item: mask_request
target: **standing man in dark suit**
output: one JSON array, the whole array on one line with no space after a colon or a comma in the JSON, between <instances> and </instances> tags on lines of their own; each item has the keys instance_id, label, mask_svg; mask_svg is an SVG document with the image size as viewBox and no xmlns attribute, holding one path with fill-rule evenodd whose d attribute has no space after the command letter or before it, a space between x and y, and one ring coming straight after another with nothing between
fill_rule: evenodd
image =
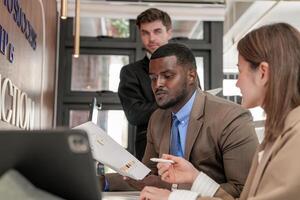
<instances>
[{"instance_id":1,"label":"standing man in dark suit","mask_svg":"<svg viewBox=\"0 0 300 200\"><path fill-rule=\"evenodd\" d=\"M159 47L167 43L172 34L172 26L170 16L165 12L154 8L150 8L143 12L137 17L136 24L140 33L141 40L147 53L143 59L125 66L122 69L120 73L120 81L118 90L118 94L126 116L130 124L137 126L137 131L135 141L135 153L137 158L141 160L144 154L146 143L146 132L149 119L152 113L156 110L157 106L155 100L151 87L150 79L148 74L149 66L149 60L153 52Z\"/></svg>"}]
</instances>

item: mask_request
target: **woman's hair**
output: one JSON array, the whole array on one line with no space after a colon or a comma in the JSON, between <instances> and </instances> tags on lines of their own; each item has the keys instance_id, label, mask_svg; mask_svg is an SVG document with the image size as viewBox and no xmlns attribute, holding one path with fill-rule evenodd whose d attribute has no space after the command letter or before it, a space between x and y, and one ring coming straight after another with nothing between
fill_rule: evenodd
<instances>
[{"instance_id":1,"label":"woman's hair","mask_svg":"<svg viewBox=\"0 0 300 200\"><path fill-rule=\"evenodd\" d=\"M269 65L269 79L267 85L267 89L263 103L263 107L267 115L265 125L265 134L264 145L267 142L273 141L280 135L283 130L285 120L289 112L296 107L300 105L300 32L290 25L285 23L278 23L264 26L252 31L239 41L238 46L238 52L246 61L250 62L252 70L256 70L260 63L266 61Z\"/></svg>"}]
</instances>

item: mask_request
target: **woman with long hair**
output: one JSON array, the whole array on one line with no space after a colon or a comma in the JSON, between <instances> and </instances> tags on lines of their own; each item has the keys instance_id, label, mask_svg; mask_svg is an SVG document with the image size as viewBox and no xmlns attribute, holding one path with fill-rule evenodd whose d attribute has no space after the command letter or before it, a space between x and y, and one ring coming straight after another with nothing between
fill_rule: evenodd
<instances>
[{"instance_id":1,"label":"woman with long hair","mask_svg":"<svg viewBox=\"0 0 300 200\"><path fill-rule=\"evenodd\" d=\"M246 108L250 108L260 106L265 110L266 115L264 140L258 149L253 161L247 180L240 198L242 200L250 199L255 200L298 200L300 197L300 159L297 158L300 151L300 32L290 25L285 23L277 23L264 26L252 31L239 41L237 48L239 55L238 61L239 77L236 85L240 88L243 99L241 104ZM218 188L213 197L203 197L204 195L197 190L199 184L206 184L197 179L199 172L189 162L183 159L169 155L164 155L163 158L173 160L174 164L158 163L158 167L162 180L172 183L193 183L191 191L171 191L150 187L145 187L141 194L140 198L153 200L164 199L234 199L221 188Z\"/></svg>"}]
</instances>

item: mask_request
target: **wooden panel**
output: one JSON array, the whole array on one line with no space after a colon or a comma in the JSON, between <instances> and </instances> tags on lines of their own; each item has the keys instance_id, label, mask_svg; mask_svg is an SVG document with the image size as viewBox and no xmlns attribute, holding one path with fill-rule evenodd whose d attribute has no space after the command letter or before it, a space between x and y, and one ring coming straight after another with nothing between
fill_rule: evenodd
<instances>
[{"instance_id":1,"label":"wooden panel","mask_svg":"<svg viewBox=\"0 0 300 200\"><path fill-rule=\"evenodd\" d=\"M21 29L14 20L13 12L10 14L4 2L14 2L14 0L4 0L0 2L0 14L1 12L0 24L2 27L8 34L8 42L14 46L14 57L13 62L10 62L6 55L0 54L0 72L2 79L6 78L10 79L13 84L23 92L27 94L29 98L34 101L34 128L52 127L53 123L54 82L55 70L56 33L56 1L52 0L34 0L18 1L20 7L37 34L35 50L29 43ZM6 94L5 102L6 106L5 110L10 108L12 103L12 98ZM6 122L0 121L0 128L13 128L9 125L11 122ZM45 18L45 30L43 30L44 20ZM45 13L43 13L43 6L44 8ZM45 44L43 41L45 36Z\"/></svg>"},{"instance_id":2,"label":"wooden panel","mask_svg":"<svg viewBox=\"0 0 300 200\"><path fill-rule=\"evenodd\" d=\"M57 5L55 0L43 0L45 10L46 20L46 55L45 66L43 79L44 83L43 92L42 112L43 114L41 120L41 127L48 128L53 127L54 116L55 84L56 60L57 36Z\"/></svg>"}]
</instances>

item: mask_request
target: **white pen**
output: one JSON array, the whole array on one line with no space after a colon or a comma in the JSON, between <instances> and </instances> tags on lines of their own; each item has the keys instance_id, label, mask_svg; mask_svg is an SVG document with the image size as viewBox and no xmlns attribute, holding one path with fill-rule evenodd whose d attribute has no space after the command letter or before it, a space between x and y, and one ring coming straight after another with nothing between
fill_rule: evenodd
<instances>
[{"instance_id":1,"label":"white pen","mask_svg":"<svg viewBox=\"0 0 300 200\"><path fill-rule=\"evenodd\" d=\"M176 163L172 160L169 160L160 158L150 158L150 160L154 162L167 163L173 164Z\"/></svg>"}]
</instances>

